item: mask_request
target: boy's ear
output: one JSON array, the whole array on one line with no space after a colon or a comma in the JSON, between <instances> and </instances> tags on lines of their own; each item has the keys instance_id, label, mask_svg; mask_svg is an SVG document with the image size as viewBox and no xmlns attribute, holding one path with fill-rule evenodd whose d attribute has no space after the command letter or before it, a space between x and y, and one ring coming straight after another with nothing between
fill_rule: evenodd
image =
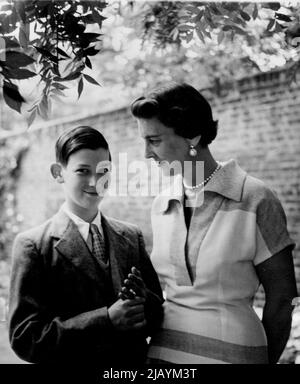
<instances>
[{"instance_id":1,"label":"boy's ear","mask_svg":"<svg viewBox=\"0 0 300 384\"><path fill-rule=\"evenodd\" d=\"M55 180L59 183L63 183L64 181L62 174L62 167L61 165L57 163L53 163L50 168L51 172L52 175Z\"/></svg>"}]
</instances>

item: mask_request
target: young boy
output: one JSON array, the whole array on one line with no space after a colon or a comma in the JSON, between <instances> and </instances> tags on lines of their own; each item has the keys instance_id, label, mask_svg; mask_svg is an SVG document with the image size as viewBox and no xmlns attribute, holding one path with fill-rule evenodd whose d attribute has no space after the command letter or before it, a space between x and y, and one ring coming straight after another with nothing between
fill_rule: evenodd
<instances>
[{"instance_id":1,"label":"young boy","mask_svg":"<svg viewBox=\"0 0 300 384\"><path fill-rule=\"evenodd\" d=\"M145 249L142 234L136 226L105 217L97 208L103 196L97 193L101 180L109 169L102 166L110 161L110 154L108 144L100 132L90 127L81 126L62 134L56 142L56 163L51 166L51 172L56 181L64 187L65 202L56 215L42 225L18 235L14 243L9 312L9 335L12 348L21 358L30 362L42 363L47 362L96 363L100 365L140 364L144 362L147 346L146 339L159 325L162 319L162 292L156 275Z\"/></svg>"}]
</instances>

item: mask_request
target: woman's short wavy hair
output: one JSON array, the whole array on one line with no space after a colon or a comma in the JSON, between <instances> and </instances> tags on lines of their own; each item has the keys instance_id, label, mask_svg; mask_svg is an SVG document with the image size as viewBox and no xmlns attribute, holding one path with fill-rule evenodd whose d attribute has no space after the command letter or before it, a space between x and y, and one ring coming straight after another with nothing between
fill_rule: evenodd
<instances>
[{"instance_id":1,"label":"woman's short wavy hair","mask_svg":"<svg viewBox=\"0 0 300 384\"><path fill-rule=\"evenodd\" d=\"M176 134L185 138L191 139L201 134L200 145L205 147L211 143L215 138L217 134L218 121L213 120L211 107L207 100L193 87L185 83L169 83L153 90L132 102L131 109L132 114L137 118L145 118L143 119L157 118L161 123L170 128L173 128Z\"/></svg>"}]
</instances>

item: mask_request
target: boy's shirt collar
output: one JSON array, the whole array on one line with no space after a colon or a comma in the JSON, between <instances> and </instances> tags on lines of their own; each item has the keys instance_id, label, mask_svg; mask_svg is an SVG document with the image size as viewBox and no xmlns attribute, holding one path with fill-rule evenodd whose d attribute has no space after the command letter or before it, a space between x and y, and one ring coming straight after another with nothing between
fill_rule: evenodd
<instances>
[{"instance_id":1,"label":"boy's shirt collar","mask_svg":"<svg viewBox=\"0 0 300 384\"><path fill-rule=\"evenodd\" d=\"M75 224L77 227L81 235L85 241L86 242L88 241L89 235L90 223L87 222L82 219L78 216L71 212L67 206L66 202L63 204L61 208L70 218ZM103 237L103 231L101 223L101 214L99 210L96 216L92 222L92 224L96 224L99 230Z\"/></svg>"}]
</instances>

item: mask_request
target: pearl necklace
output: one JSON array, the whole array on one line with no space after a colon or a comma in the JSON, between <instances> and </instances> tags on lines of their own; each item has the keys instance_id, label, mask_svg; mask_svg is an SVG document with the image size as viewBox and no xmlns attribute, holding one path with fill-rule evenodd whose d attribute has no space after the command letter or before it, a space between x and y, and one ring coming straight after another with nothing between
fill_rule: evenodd
<instances>
[{"instance_id":1,"label":"pearl necklace","mask_svg":"<svg viewBox=\"0 0 300 384\"><path fill-rule=\"evenodd\" d=\"M196 186L189 186L185 184L184 179L183 182L184 188L190 190L194 190L205 186L212 178L221 167L221 165L219 162L217 166L215 169L204 181L200 183L195 185Z\"/></svg>"}]
</instances>

